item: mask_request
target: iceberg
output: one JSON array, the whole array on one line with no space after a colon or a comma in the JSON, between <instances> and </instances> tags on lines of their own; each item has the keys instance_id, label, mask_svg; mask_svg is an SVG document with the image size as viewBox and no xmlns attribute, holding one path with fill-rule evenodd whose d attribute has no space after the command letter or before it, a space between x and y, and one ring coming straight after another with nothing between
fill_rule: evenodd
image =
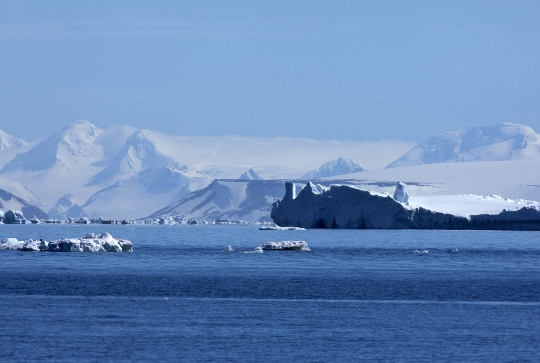
<instances>
[{"instance_id":1,"label":"iceberg","mask_svg":"<svg viewBox=\"0 0 540 363\"><path fill-rule=\"evenodd\" d=\"M404 183L398 181L393 197L396 201L403 203L407 205L409 204L409 195L407 191L406 186Z\"/></svg>"},{"instance_id":2,"label":"iceberg","mask_svg":"<svg viewBox=\"0 0 540 363\"><path fill-rule=\"evenodd\" d=\"M3 219L3 223L6 224L26 224L27 222L22 212L18 211L8 210L5 214Z\"/></svg>"},{"instance_id":3,"label":"iceberg","mask_svg":"<svg viewBox=\"0 0 540 363\"><path fill-rule=\"evenodd\" d=\"M504 199L497 196L486 197L470 195L447 196L443 198L436 196L430 202L429 197L418 198L420 202L415 202L413 197L408 197L405 184L398 183L393 197L388 194L365 190L346 185L333 185L328 188L315 185L309 182L295 198L294 185L287 181L285 197L273 204L271 217L278 226L284 227L361 229L441 229L510 230L540 230L540 203L528 201ZM429 204L438 206L434 209L426 208ZM441 204L441 200L446 201L447 205Z\"/></svg>"},{"instance_id":4,"label":"iceberg","mask_svg":"<svg viewBox=\"0 0 540 363\"><path fill-rule=\"evenodd\" d=\"M108 233L103 233L97 236L91 233L84 238L63 238L48 242L41 239L36 241L32 239L24 241L20 241L15 238L6 238L0 241L0 250L7 249L24 251L47 252L133 252L133 246L131 241L123 239L115 239Z\"/></svg>"},{"instance_id":5,"label":"iceberg","mask_svg":"<svg viewBox=\"0 0 540 363\"><path fill-rule=\"evenodd\" d=\"M309 249L306 242L304 241L282 241L280 242L267 242L263 244L263 245L259 247L263 250L298 250L309 251Z\"/></svg>"},{"instance_id":6,"label":"iceberg","mask_svg":"<svg viewBox=\"0 0 540 363\"><path fill-rule=\"evenodd\" d=\"M297 227L289 227L271 226L263 226L258 228L260 229L258 230L306 230L305 228Z\"/></svg>"}]
</instances>

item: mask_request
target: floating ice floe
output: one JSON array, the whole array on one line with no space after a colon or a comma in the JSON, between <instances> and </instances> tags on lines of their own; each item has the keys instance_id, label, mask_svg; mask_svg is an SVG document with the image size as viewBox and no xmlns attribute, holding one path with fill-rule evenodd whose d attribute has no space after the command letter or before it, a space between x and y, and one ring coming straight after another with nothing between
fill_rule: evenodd
<instances>
[{"instance_id":1,"label":"floating ice floe","mask_svg":"<svg viewBox=\"0 0 540 363\"><path fill-rule=\"evenodd\" d=\"M260 245L253 250L251 251L241 251L241 253L250 254L259 253L263 253L263 250Z\"/></svg>"},{"instance_id":2,"label":"floating ice floe","mask_svg":"<svg viewBox=\"0 0 540 363\"><path fill-rule=\"evenodd\" d=\"M306 230L305 228L297 227L289 227L271 226L262 226L264 227L259 227L259 230Z\"/></svg>"},{"instance_id":3,"label":"floating ice floe","mask_svg":"<svg viewBox=\"0 0 540 363\"><path fill-rule=\"evenodd\" d=\"M85 238L63 238L49 242L41 240L24 240L20 241L15 238L6 238L0 242L0 250L5 249L14 249L22 251L63 252L133 252L133 246L131 241L123 239L115 239L108 233L103 233L97 236L92 233L88 233Z\"/></svg>"},{"instance_id":4,"label":"floating ice floe","mask_svg":"<svg viewBox=\"0 0 540 363\"><path fill-rule=\"evenodd\" d=\"M291 250L310 251L305 241L283 241L279 242L267 242L263 244L263 245L259 247L263 250Z\"/></svg>"}]
</instances>

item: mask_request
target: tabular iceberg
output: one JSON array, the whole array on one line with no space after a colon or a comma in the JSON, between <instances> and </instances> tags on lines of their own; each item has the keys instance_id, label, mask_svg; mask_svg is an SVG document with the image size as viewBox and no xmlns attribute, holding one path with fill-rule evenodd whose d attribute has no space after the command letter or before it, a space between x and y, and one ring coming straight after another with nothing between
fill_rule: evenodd
<instances>
[{"instance_id":1,"label":"tabular iceberg","mask_svg":"<svg viewBox=\"0 0 540 363\"><path fill-rule=\"evenodd\" d=\"M4 249L8 249L24 251L47 252L133 252L133 246L131 241L123 239L115 239L108 233L104 233L95 237L93 233L89 233L85 238L63 238L58 240L54 240L49 242L41 240L32 240L20 241L15 238L6 238L0 241L0 250Z\"/></svg>"},{"instance_id":2,"label":"tabular iceberg","mask_svg":"<svg viewBox=\"0 0 540 363\"><path fill-rule=\"evenodd\" d=\"M417 205L406 205L410 201L404 184L399 182L393 197L386 193L380 193L344 185L333 185L328 188L308 183L295 198L294 183L287 182L285 196L273 204L271 217L278 226L286 227L290 226L308 228L378 229L477 229L500 230L540 230L540 206L538 202L515 201L484 197L483 202L489 212L474 214L465 212L454 214L445 212L443 207L436 211ZM467 201L477 202L472 210L477 211L478 196L448 196L463 204L461 209L467 211ZM494 212L494 205L500 209ZM506 205L512 208L499 208Z\"/></svg>"}]
</instances>

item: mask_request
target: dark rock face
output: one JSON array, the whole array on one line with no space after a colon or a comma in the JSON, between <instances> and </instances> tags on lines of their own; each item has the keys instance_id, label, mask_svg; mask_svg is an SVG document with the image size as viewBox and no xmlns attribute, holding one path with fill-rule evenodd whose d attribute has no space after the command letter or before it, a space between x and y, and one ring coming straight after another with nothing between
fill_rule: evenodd
<instances>
[{"instance_id":1,"label":"dark rock face","mask_svg":"<svg viewBox=\"0 0 540 363\"><path fill-rule=\"evenodd\" d=\"M290 183L286 183L286 193L283 199L274 203L272 208L271 217L278 226L285 227L363 229L443 229L447 230L476 229L505 230L540 230L540 210L535 207L525 207L516 211L504 211L495 215L486 214L469 216L470 218L432 211L424 208L411 208L397 201L390 196L346 186L332 186L328 188L316 186L309 182L295 199L294 194L294 186Z\"/></svg>"}]
</instances>

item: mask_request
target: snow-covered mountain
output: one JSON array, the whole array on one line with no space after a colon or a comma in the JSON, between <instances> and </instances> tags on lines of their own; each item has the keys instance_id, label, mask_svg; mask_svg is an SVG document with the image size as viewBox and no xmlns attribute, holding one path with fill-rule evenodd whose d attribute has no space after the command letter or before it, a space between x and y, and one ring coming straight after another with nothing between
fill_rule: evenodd
<instances>
[{"instance_id":1,"label":"snow-covered mountain","mask_svg":"<svg viewBox=\"0 0 540 363\"><path fill-rule=\"evenodd\" d=\"M252 169L250 169L245 172L238 178L241 180L262 180L262 178Z\"/></svg>"},{"instance_id":2,"label":"snow-covered mountain","mask_svg":"<svg viewBox=\"0 0 540 363\"><path fill-rule=\"evenodd\" d=\"M179 169L174 169L170 167L159 167L146 169L131 177L118 181L113 185L99 191L93 195L81 206L88 215L119 219L135 219L144 217L155 211L180 200L188 194L196 190L203 189L211 183L212 179L202 172L183 167Z\"/></svg>"},{"instance_id":3,"label":"snow-covered mountain","mask_svg":"<svg viewBox=\"0 0 540 363\"><path fill-rule=\"evenodd\" d=\"M204 189L193 192L181 200L153 213L149 218L168 216L189 219L193 218L200 219L214 220L218 219L241 220L248 222L271 222L270 215L271 205L274 201L283 196L285 189L283 180L215 180Z\"/></svg>"},{"instance_id":4,"label":"snow-covered mountain","mask_svg":"<svg viewBox=\"0 0 540 363\"><path fill-rule=\"evenodd\" d=\"M26 186L20 182L11 180L0 176L0 188L5 190L23 199L29 203L37 206L41 208L43 205L39 197L30 189Z\"/></svg>"},{"instance_id":5,"label":"snow-covered mountain","mask_svg":"<svg viewBox=\"0 0 540 363\"><path fill-rule=\"evenodd\" d=\"M8 134L0 129L0 168L2 168L5 163L11 160L19 153L25 152L32 147L32 144L23 140L14 137Z\"/></svg>"},{"instance_id":6,"label":"snow-covered mountain","mask_svg":"<svg viewBox=\"0 0 540 363\"><path fill-rule=\"evenodd\" d=\"M29 144L25 141L14 137L8 134L2 130L0 128L0 151L4 151L21 148Z\"/></svg>"},{"instance_id":7,"label":"snow-covered mountain","mask_svg":"<svg viewBox=\"0 0 540 363\"><path fill-rule=\"evenodd\" d=\"M89 186L128 178L150 167L154 168L163 167L180 168L179 163L172 157L168 155L166 150L160 149L160 139L151 132L147 130L138 130L128 138L122 148L118 153L106 167L92 178L87 185Z\"/></svg>"},{"instance_id":8,"label":"snow-covered mountain","mask_svg":"<svg viewBox=\"0 0 540 363\"><path fill-rule=\"evenodd\" d=\"M13 181L18 181L23 183L39 196L45 206L51 207L55 205L57 200L65 194L72 194L80 198L85 199L104 186L91 188L84 187L88 180L103 169L103 165L107 165L112 155L117 153L124 144L128 133L135 129L130 126L118 126L105 130L101 130L87 121L80 120L71 123L55 134L34 146L26 152L18 154L10 161L6 163L0 171L3 177Z\"/></svg>"},{"instance_id":9,"label":"snow-covered mountain","mask_svg":"<svg viewBox=\"0 0 540 363\"><path fill-rule=\"evenodd\" d=\"M259 222L272 222L270 215L273 202L284 197L285 190L285 180L249 180L229 179L227 180L215 180L205 188L191 193L181 200L151 214L148 218L161 217L176 217L182 219L231 220L242 220L250 223ZM357 185L363 183L356 180L325 180L320 183L327 186L337 183L348 185ZM298 192L305 186L305 182L292 182ZM395 182L382 183L386 186L395 188ZM361 184L371 187L378 185L372 182Z\"/></svg>"},{"instance_id":10,"label":"snow-covered mountain","mask_svg":"<svg viewBox=\"0 0 540 363\"><path fill-rule=\"evenodd\" d=\"M313 180L323 178L330 177L364 171L366 169L362 168L357 162L348 157L344 156L328 162L322 165L318 168L307 173L300 177L300 179L307 180Z\"/></svg>"},{"instance_id":11,"label":"snow-covered mountain","mask_svg":"<svg viewBox=\"0 0 540 363\"><path fill-rule=\"evenodd\" d=\"M402 156L388 165L387 168L448 162L494 161L540 159L540 137L529 126L508 123L494 125L475 127L458 131L448 132L432 137L418 145Z\"/></svg>"},{"instance_id":12,"label":"snow-covered mountain","mask_svg":"<svg viewBox=\"0 0 540 363\"><path fill-rule=\"evenodd\" d=\"M36 206L17 196L3 189L0 189L0 209L4 212L9 211L7 210L21 211L26 219L30 219L36 217L42 219L48 218L47 214L42 210Z\"/></svg>"},{"instance_id":13,"label":"snow-covered mountain","mask_svg":"<svg viewBox=\"0 0 540 363\"><path fill-rule=\"evenodd\" d=\"M82 199L77 198L71 194L66 194L58 200L56 204L48 213L49 217L53 219L62 219L75 218L86 217L88 216L84 210L80 207L85 203Z\"/></svg>"}]
</instances>

